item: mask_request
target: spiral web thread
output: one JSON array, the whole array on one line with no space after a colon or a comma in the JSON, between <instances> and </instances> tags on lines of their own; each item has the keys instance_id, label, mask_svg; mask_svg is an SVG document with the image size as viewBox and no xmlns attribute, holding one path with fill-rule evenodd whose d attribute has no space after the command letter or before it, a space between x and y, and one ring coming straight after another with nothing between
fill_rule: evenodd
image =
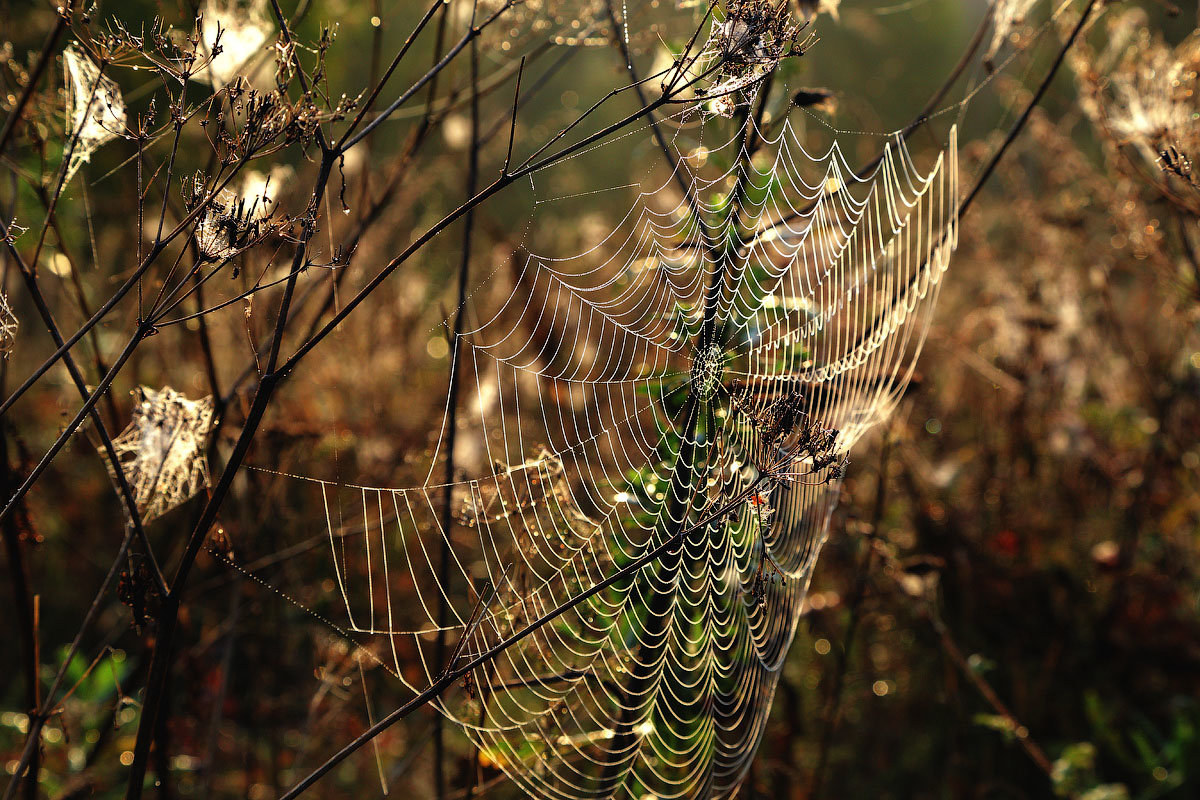
<instances>
[{"instance_id":1,"label":"spiral web thread","mask_svg":"<svg viewBox=\"0 0 1200 800\"><path fill-rule=\"evenodd\" d=\"M447 666L435 660L439 603L448 602L452 621L443 634L462 659L477 655L761 482L752 457L763 445L750 419L785 394L799 392L810 420L837 431L836 449L843 453L893 409L909 380L957 237L957 132L927 174L918 170L900 138L889 142L878 168L858 179L836 143L824 155L809 155L787 121L756 160L738 159L746 129L716 147L735 165L722 175L700 178L703 148L681 158L679 168L701 212L698 219L670 180L641 195L616 229L589 251L565 259L528 255L509 299L458 339L463 397L458 446L486 454L495 471L446 485L431 479L444 454L448 407L425 485L401 489L318 482L339 595L352 633L377 637L376 653L406 686L423 690ZM801 481L771 484L718 519L687 534L677 549L574 608L478 669L436 706L479 747L481 763L501 769L533 796L555 798L728 796L737 790L753 757L838 494L839 480L825 468ZM449 541L451 579L438 580L441 542ZM454 512L449 531L440 522L447 497ZM772 573L780 581L754 591Z\"/></svg>"}]
</instances>

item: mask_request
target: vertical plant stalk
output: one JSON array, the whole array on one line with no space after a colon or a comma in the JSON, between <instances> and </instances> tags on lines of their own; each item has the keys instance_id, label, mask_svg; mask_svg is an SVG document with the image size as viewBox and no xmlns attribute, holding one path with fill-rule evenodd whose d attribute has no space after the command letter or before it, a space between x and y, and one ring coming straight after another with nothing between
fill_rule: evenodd
<instances>
[{"instance_id":1,"label":"vertical plant stalk","mask_svg":"<svg viewBox=\"0 0 1200 800\"><path fill-rule=\"evenodd\" d=\"M60 253L67 259L69 268L69 279L76 302L83 319L89 318L94 314L88 303L80 275L79 263L71 254L66 245L67 238L64 234L57 214L50 214L48 222L53 228L58 239L57 246ZM102 375L108 370L104 361L97 331L94 327L88 334L89 342L91 346L96 374ZM118 428L119 413L113 396L109 394L105 398L110 420ZM39 186L34 189L41 201L48 209L50 200L46 194L44 188Z\"/></svg>"},{"instance_id":2,"label":"vertical plant stalk","mask_svg":"<svg viewBox=\"0 0 1200 800\"><path fill-rule=\"evenodd\" d=\"M20 523L16 514L3 522L2 534L12 582L14 618L19 636L21 656L24 666L26 686L25 691L26 710L32 720L39 716L39 671L32 591L20 541ZM0 431L0 487L7 492L16 482L15 477L16 473L9 460L7 431ZM36 800L39 768L34 760L29 766L29 777L26 783L26 795L32 800ZM16 783L22 780L19 775L12 780Z\"/></svg>"},{"instance_id":3,"label":"vertical plant stalk","mask_svg":"<svg viewBox=\"0 0 1200 800\"><path fill-rule=\"evenodd\" d=\"M65 677L68 667L73 661L81 646L84 633L89 630L99 615L102 603L108 593L121 565L124 561L134 538L132 526L127 526L126 534L110 567L81 622L55 677L45 694L45 704L48 708L53 705L55 696ZM16 769L3 795L3 800L10 800L14 797L26 770L35 758L40 742L40 731L45 719L43 715L39 715L31 720L29 733Z\"/></svg>"},{"instance_id":4,"label":"vertical plant stalk","mask_svg":"<svg viewBox=\"0 0 1200 800\"><path fill-rule=\"evenodd\" d=\"M309 219L298 242L288 280L283 292L265 369L241 432L209 500L192 532L170 588L164 597L158 621L159 626L144 697L142 711L126 793L127 800L139 800L143 789L148 757L171 665L174 637L178 629L181 594L210 528L256 436L271 399L283 379L279 371L280 351L298 276L307 256L307 247L316 231L316 215L325 192L336 157L335 151L323 147L321 165L309 202Z\"/></svg>"},{"instance_id":5,"label":"vertical plant stalk","mask_svg":"<svg viewBox=\"0 0 1200 800\"><path fill-rule=\"evenodd\" d=\"M459 395L461 388L461 339L465 321L467 293L475 214L475 207L470 207L463 218L463 234L457 284L457 302L451 346L446 442L445 487L441 521L442 535L438 580L443 587L449 585L452 556L450 538L453 522L453 483L455 479L455 448L457 433ZM473 38L470 45L471 135L467 175L467 198L474 197L478 185L479 137L478 42ZM445 767L444 721L439 711L433 723L434 765L434 782L437 800L445 800ZM446 629L449 619L449 602L445 593L439 593L438 630L434 662L444 669L448 666L446 652Z\"/></svg>"},{"instance_id":6,"label":"vertical plant stalk","mask_svg":"<svg viewBox=\"0 0 1200 800\"><path fill-rule=\"evenodd\" d=\"M840 719L845 680L852 654L867 588L874 565L876 550L875 543L886 506L887 476L892 444L890 432L885 434L881 448L876 487L875 502L871 518L871 527L864 543L865 549L858 561L854 586L847 603L849 617L843 637L843 646L839 649L834 668L831 687L827 695L822 715L823 728L818 751L818 760L810 781L808 797L813 800L820 797L828 765L828 757Z\"/></svg>"},{"instance_id":7,"label":"vertical plant stalk","mask_svg":"<svg viewBox=\"0 0 1200 800\"><path fill-rule=\"evenodd\" d=\"M652 595L647 612L647 624L655 627L648 632L647 640L662 639L660 644L642 643L634 663L621 716L614 728L611 751L621 752L634 746L636 707L629 700L647 692L654 677L653 670L638 669L639 665L659 663L657 649L664 646L668 612L675 599L673 590ZM695 484L708 478L706 474L697 475L700 460L706 461L698 451L696 432L703 409L696 393L690 390L685 408L684 432L670 482L669 499L662 524L664 536L669 533L665 528L677 517L684 518L692 512L698 492L694 491ZM702 328L694 345L698 352L717 342L717 305L732 260L738 256L731 244L714 253L713 268L704 300ZM760 90L759 105L753 117L747 112L741 113L739 127L745 143L739 161L748 162L756 145L751 140L751 133L765 111L770 92L769 76ZM602 777L606 791L615 793L627 775L624 762L615 761L607 765ZM667 551L658 566L662 573L676 574L683 568L681 547L678 552ZM743 184L739 180L729 207L727 224L736 225L745 196ZM697 221L702 224L699 205L690 187L675 172ZM610 5L609 13L631 76L636 75L622 38L616 28L615 14ZM665 151L669 149L659 133L658 143ZM640 95L640 84L635 77L633 81ZM648 115L653 123L651 110Z\"/></svg>"}]
</instances>

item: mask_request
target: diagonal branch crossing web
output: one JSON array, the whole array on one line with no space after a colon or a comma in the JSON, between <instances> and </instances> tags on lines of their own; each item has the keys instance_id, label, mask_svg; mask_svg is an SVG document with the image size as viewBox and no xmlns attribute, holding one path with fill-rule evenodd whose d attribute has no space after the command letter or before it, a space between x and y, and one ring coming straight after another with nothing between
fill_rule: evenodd
<instances>
[{"instance_id":1,"label":"diagonal branch crossing web","mask_svg":"<svg viewBox=\"0 0 1200 800\"><path fill-rule=\"evenodd\" d=\"M799 480L773 480L761 460L771 446L757 421L790 397L840 456L895 407L911 376L957 236L957 133L927 172L917 168L899 136L889 142L876 169L857 177L836 143L825 154L809 154L787 120L771 135L748 118L729 140L680 155L677 174L641 195L616 228L588 251L569 258L524 255L512 295L461 335L456 350L465 384L458 446L479 452L495 468L446 485L433 480L454 414L446 413L425 484L410 488L366 487L318 481L337 589L351 632L379 637L384 660L407 687L422 690L447 668L436 659L439 604L448 603L452 623L443 630L464 657L479 653L614 573L680 531L688 532L668 554L579 605L474 671L461 689L444 694L436 706L479 747L482 763L501 769L533 796L556 798L728 796L737 790L755 753L839 490L841 461L802 453ZM451 580L439 580L438 554L449 543ZM733 166L702 178L704 160ZM743 157L751 135L764 143L754 158ZM450 530L441 524L447 498L453 510Z\"/></svg>"}]
</instances>

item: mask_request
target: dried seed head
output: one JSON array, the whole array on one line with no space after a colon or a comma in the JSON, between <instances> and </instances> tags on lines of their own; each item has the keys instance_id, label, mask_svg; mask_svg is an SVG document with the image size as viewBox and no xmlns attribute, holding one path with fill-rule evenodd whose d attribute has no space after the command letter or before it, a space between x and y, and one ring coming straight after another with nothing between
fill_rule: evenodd
<instances>
[{"instance_id":1,"label":"dried seed head","mask_svg":"<svg viewBox=\"0 0 1200 800\"><path fill-rule=\"evenodd\" d=\"M275 187L281 185L290 177L291 171L285 167L275 167L268 176L251 169L246 173L237 192L226 190L210 201L196 224L194 235L198 250L205 260L218 261L230 258L257 241L271 229L271 214L277 202ZM207 188L204 176L199 173L184 184L184 205L189 212L207 199Z\"/></svg>"},{"instance_id":2,"label":"dried seed head","mask_svg":"<svg viewBox=\"0 0 1200 800\"><path fill-rule=\"evenodd\" d=\"M1192 171L1192 161L1200 156L1200 32L1195 32L1174 48L1147 30L1144 17L1140 12L1130 11L1113 21L1109 47L1093 58L1079 56L1077 70L1090 88L1080 103L1104 137L1136 151L1146 163L1198 190L1200 186Z\"/></svg>"},{"instance_id":3,"label":"dried seed head","mask_svg":"<svg viewBox=\"0 0 1200 800\"><path fill-rule=\"evenodd\" d=\"M738 105L749 101L764 78L771 73L782 59L803 52L797 37L806 24L797 25L791 19L786 2L774 3L769 0L728 0L725 19L713 23L704 53L698 63L701 74L712 73L713 78L705 87L697 90L697 95L705 100L705 112L728 118Z\"/></svg>"},{"instance_id":4,"label":"dried seed head","mask_svg":"<svg viewBox=\"0 0 1200 800\"><path fill-rule=\"evenodd\" d=\"M757 435L750 458L759 471L775 482L789 483L810 476L820 483L829 483L841 478L848 458L839 444L840 433L837 429L820 427L807 411L805 398L798 390L790 390L763 407L755 407L750 391L736 383L732 391L733 406L745 416Z\"/></svg>"}]
</instances>

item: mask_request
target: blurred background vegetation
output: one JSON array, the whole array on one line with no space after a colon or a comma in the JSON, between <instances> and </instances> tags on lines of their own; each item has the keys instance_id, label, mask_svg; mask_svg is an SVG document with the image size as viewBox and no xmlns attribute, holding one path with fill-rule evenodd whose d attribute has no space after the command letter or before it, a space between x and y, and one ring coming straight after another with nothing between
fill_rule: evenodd
<instances>
[{"instance_id":1,"label":"blurred background vegetation","mask_svg":"<svg viewBox=\"0 0 1200 800\"><path fill-rule=\"evenodd\" d=\"M962 237L913 386L892 421L856 451L745 797L808 798L1200 797L1200 297L1197 218L1162 196L1157 177L1100 127L1087 103L1104 76L1089 75L1125 13L1174 46L1193 34L1195 7L1111 2L962 226ZM275 476L247 471L220 517L221 530L239 562L271 584L264 586L205 554L190 589L179 668L171 679L171 720L155 771L163 796L272 798L368 725L359 662L315 614L336 615L318 502ZM453 311L459 240L453 232L433 242L405 272L389 281L284 390L250 462L283 470L390 486L422 481L445 399L449 351L439 324ZM905 126L952 69L988 6L983 0L842 0L839 20L820 16L810 53L781 67L780 85L831 89L836 111L791 109L780 87L774 113L789 113L816 153L829 145L832 127L878 134ZM133 745L153 626L133 626L129 609L113 592L67 676L74 689L43 731L42 797L119 797ZM36 595L43 681L50 681L119 539L120 505L91 439L79 435L29 498L20 538L31 592ZM572 253L617 223L633 190L545 203L546 199L637 183L664 167L645 131L610 148L596 149L481 207L471 285L499 297L513 290L517 252ZM60 204L47 281L73 330L134 266L138 239L127 143L99 150ZM467 113L460 105L421 152L421 180L401 183L357 245L356 261L380 264L463 199ZM316 0L299 19L297 38L316 42L324 25L337 23L327 74L334 91L356 91L400 45L424 7L409 0ZM1061 41L1063 21L1038 29L1058 3L1042 3L1013 39L1026 46L962 112L964 186L1000 140ZM552 46L539 63L571 58L520 112L516 149L540 143L627 77L615 46ZM195 338L176 326L138 350L102 412L122 429L135 385L169 383L194 398L210 386ZM65 371L58 367L4 419L6 459L16 473L28 469L78 407ZM52 91L18 146L4 154L3 208L40 208L31 176L53 171L63 155ZM14 770L30 720L15 618L7 589L0 603L0 763ZM430 797L429 714L384 733L377 753L392 792ZM401 113L363 154L340 165L334 201L360 210L420 117ZM244 414L241 364L268 331L254 303L240 303L211 325L213 347L237 354L216 378L232 392L226 414ZM45 3L4 2L0 9L7 113L14 99L13 75L39 50L55 14ZM6 289L25 328L6 370L21 377L53 350L7 268ZM375 755L363 749L312 796L370 796L380 792ZM186 3L110 2L93 11L93 26L112 16L135 26L158 15L186 30L195 10ZM647 8L633 42L639 63L652 63L679 11ZM80 360L102 359L119 347L138 312L130 305L98 328ZM310 181L317 165L295 148L277 154L283 206ZM155 524L167 557L181 547L197 511L192 504ZM146 108L155 79L117 70L132 113ZM386 675L367 675L375 716L405 695ZM913 136L916 153L940 150L955 110ZM483 98L484 130L506 119L511 82ZM879 134L839 136L856 163L879 151ZM481 51L485 77L513 64L499 36ZM329 208L325 259L354 225ZM466 740L451 739L456 788L467 763ZM503 160L503 129L484 155L485 171ZM544 32L525 27L512 40L532 52ZM628 97L601 114L601 122L635 108ZM489 783L488 796L511 796L511 786ZM247 276L213 292L235 294ZM447 77L462 82L466 62Z\"/></svg>"}]
</instances>

